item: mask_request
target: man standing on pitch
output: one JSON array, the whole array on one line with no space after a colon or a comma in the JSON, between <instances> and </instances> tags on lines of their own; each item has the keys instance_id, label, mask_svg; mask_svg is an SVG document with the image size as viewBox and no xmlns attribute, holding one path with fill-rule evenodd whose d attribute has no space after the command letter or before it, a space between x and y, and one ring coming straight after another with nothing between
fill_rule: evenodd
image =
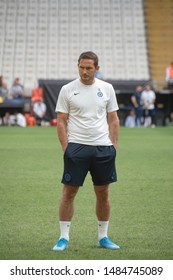
<instances>
[{"instance_id":1,"label":"man standing on pitch","mask_svg":"<svg viewBox=\"0 0 173 280\"><path fill-rule=\"evenodd\" d=\"M118 106L114 90L111 84L95 78L95 73L99 70L98 61L98 56L94 53L89 51L81 54L78 61L79 78L63 86L60 92L56 106L57 118L57 127L58 135L64 154L64 171L62 181L64 185L59 210L60 237L53 249L55 251L60 251L64 250L68 247L70 226L74 210L74 199L81 185L82 186L88 171L90 172L92 179L96 196L96 213L98 220L98 242L99 246L109 249L117 249L121 248L109 239L107 234L110 215L109 188L109 184L117 181L115 162L117 144L119 127L119 120L117 114Z\"/></svg>"}]
</instances>

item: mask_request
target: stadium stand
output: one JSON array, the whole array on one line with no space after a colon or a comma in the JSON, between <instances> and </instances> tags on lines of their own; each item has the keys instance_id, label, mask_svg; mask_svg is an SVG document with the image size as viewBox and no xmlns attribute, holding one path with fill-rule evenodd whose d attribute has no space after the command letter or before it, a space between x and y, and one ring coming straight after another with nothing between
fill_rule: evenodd
<instances>
[{"instance_id":1,"label":"stadium stand","mask_svg":"<svg viewBox=\"0 0 173 280\"><path fill-rule=\"evenodd\" d=\"M12 82L13 78L19 76L25 88L30 88L35 87L38 79L73 79L77 76L76 62L80 52L90 49L98 53L102 70L106 79L149 79L148 63L145 30L145 23L143 11L143 0L88 0L84 1L76 0L44 0L40 1L36 0L2 0L0 4L0 27L3 34L1 42L1 66L0 71L5 77L9 84Z\"/></svg>"},{"instance_id":2,"label":"stadium stand","mask_svg":"<svg viewBox=\"0 0 173 280\"><path fill-rule=\"evenodd\" d=\"M163 1L157 0L153 1L147 0L145 2L145 10L146 32L147 36L148 48L150 75L156 88L160 90L167 86L165 79L165 72L166 68L173 60L172 48L173 44L173 0L167 0Z\"/></svg>"},{"instance_id":3,"label":"stadium stand","mask_svg":"<svg viewBox=\"0 0 173 280\"><path fill-rule=\"evenodd\" d=\"M122 110L129 109L129 101L123 102L127 95L131 93L135 85L140 83L144 84L149 81L153 84L156 90L161 90L164 85L165 71L166 67L172 60L172 45L173 31L172 27L173 17L173 4L172 0L159 1L139 0L41 0L0 0L0 28L1 32L0 53L0 76L2 74L10 87L15 77L19 77L25 89L25 94L24 111L28 113L31 102L32 88L38 88L40 80L49 82L53 80L58 81L71 80L77 77L78 73L76 65L79 54L83 51L92 50L97 53L100 59L100 64L104 79L112 81L114 85L119 98ZM165 102L170 102L169 91L165 90L160 91L157 99L159 103L159 108L170 108L164 110L164 114L168 114L173 108ZM0 104L2 108L6 104Z\"/></svg>"}]
</instances>

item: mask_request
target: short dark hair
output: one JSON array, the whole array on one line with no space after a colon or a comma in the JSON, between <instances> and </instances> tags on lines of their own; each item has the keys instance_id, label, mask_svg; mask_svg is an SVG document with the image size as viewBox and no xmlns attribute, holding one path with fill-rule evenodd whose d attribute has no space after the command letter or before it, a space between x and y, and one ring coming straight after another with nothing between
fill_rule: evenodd
<instances>
[{"instance_id":1,"label":"short dark hair","mask_svg":"<svg viewBox=\"0 0 173 280\"><path fill-rule=\"evenodd\" d=\"M81 53L80 57L79 55L78 63L80 63L80 60L83 59L90 59L94 61L94 66L97 67L98 65L98 57L95 53L91 51L89 51Z\"/></svg>"}]
</instances>

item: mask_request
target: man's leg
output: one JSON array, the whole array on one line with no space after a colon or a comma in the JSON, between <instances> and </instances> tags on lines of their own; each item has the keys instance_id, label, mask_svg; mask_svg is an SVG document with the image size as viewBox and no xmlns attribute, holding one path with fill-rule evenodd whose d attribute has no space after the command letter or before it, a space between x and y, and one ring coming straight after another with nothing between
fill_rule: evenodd
<instances>
[{"instance_id":1,"label":"man's leg","mask_svg":"<svg viewBox=\"0 0 173 280\"><path fill-rule=\"evenodd\" d=\"M148 111L150 112L149 113L151 114L149 114L151 118L151 127L155 127L156 123L155 114L155 110L153 109Z\"/></svg>"},{"instance_id":2,"label":"man's leg","mask_svg":"<svg viewBox=\"0 0 173 280\"><path fill-rule=\"evenodd\" d=\"M62 221L71 221L74 211L74 199L79 189L79 187L74 186L64 185L61 199L60 203L59 212L59 220Z\"/></svg>"},{"instance_id":3,"label":"man's leg","mask_svg":"<svg viewBox=\"0 0 173 280\"><path fill-rule=\"evenodd\" d=\"M53 249L55 251L61 251L67 248L68 246L69 237L69 233L71 222L71 220L73 216L74 210L74 200L79 188L74 186L64 185L63 190L63 191L60 203L59 212L60 233L60 237Z\"/></svg>"},{"instance_id":4,"label":"man's leg","mask_svg":"<svg viewBox=\"0 0 173 280\"><path fill-rule=\"evenodd\" d=\"M108 221L110 216L110 210L109 193L109 185L103 185L101 186L94 186L94 188L96 196L96 214L99 221Z\"/></svg>"},{"instance_id":5,"label":"man's leg","mask_svg":"<svg viewBox=\"0 0 173 280\"><path fill-rule=\"evenodd\" d=\"M109 191L109 185L104 185L100 186L95 186L94 188L96 196L96 213L98 220L98 235L99 245L102 247L109 249L119 249L120 247L114 243L108 238L108 233L107 235L110 215L110 210Z\"/></svg>"}]
</instances>

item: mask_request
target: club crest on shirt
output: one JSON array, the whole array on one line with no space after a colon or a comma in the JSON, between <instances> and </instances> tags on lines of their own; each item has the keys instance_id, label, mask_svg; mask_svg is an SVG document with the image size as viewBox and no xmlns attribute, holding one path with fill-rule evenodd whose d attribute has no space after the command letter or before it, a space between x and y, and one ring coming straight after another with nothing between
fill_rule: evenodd
<instances>
[{"instance_id":1,"label":"club crest on shirt","mask_svg":"<svg viewBox=\"0 0 173 280\"><path fill-rule=\"evenodd\" d=\"M103 95L103 94L100 89L98 89L97 96L102 97Z\"/></svg>"}]
</instances>

